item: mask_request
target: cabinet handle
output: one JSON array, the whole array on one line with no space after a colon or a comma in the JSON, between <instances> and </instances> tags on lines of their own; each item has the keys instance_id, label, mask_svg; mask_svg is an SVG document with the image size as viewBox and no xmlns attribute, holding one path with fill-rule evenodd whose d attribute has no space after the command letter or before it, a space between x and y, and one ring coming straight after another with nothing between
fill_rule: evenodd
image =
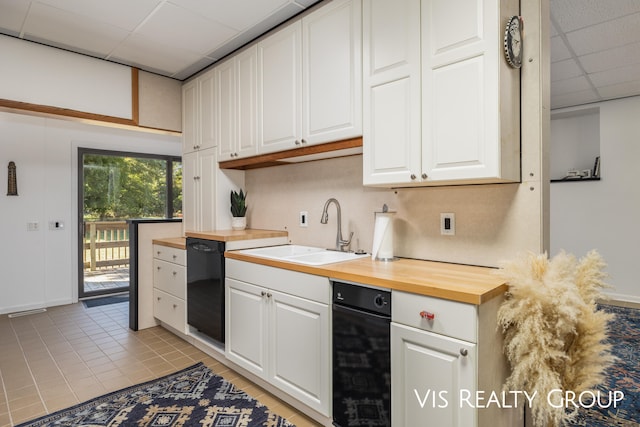
<instances>
[{"instance_id":1,"label":"cabinet handle","mask_svg":"<svg viewBox=\"0 0 640 427\"><path fill-rule=\"evenodd\" d=\"M160 255L161 253L161 251L157 251L157 255Z\"/></svg>"},{"instance_id":2,"label":"cabinet handle","mask_svg":"<svg viewBox=\"0 0 640 427\"><path fill-rule=\"evenodd\" d=\"M461 348L460 351L461 356L466 357L468 354L468 350L465 348Z\"/></svg>"},{"instance_id":3,"label":"cabinet handle","mask_svg":"<svg viewBox=\"0 0 640 427\"><path fill-rule=\"evenodd\" d=\"M178 256L174 254L172 257L174 258L172 259L176 259L177 257Z\"/></svg>"},{"instance_id":4,"label":"cabinet handle","mask_svg":"<svg viewBox=\"0 0 640 427\"><path fill-rule=\"evenodd\" d=\"M308 143L307 142L304 138L302 140L301 138L301 143L304 144Z\"/></svg>"},{"instance_id":5,"label":"cabinet handle","mask_svg":"<svg viewBox=\"0 0 640 427\"><path fill-rule=\"evenodd\" d=\"M161 299L161 297L157 297L157 301L160 301Z\"/></svg>"},{"instance_id":6,"label":"cabinet handle","mask_svg":"<svg viewBox=\"0 0 640 427\"><path fill-rule=\"evenodd\" d=\"M161 268L160 266L157 266L157 269L158 271L162 269Z\"/></svg>"},{"instance_id":7,"label":"cabinet handle","mask_svg":"<svg viewBox=\"0 0 640 427\"><path fill-rule=\"evenodd\" d=\"M268 294L264 291L262 291L261 294L262 297L264 297Z\"/></svg>"},{"instance_id":8,"label":"cabinet handle","mask_svg":"<svg viewBox=\"0 0 640 427\"><path fill-rule=\"evenodd\" d=\"M272 297L272 294L271 293L267 293L267 297L270 298Z\"/></svg>"},{"instance_id":9,"label":"cabinet handle","mask_svg":"<svg viewBox=\"0 0 640 427\"><path fill-rule=\"evenodd\" d=\"M177 272L175 271L173 271L173 276L176 276L177 274Z\"/></svg>"},{"instance_id":10,"label":"cabinet handle","mask_svg":"<svg viewBox=\"0 0 640 427\"><path fill-rule=\"evenodd\" d=\"M429 176L425 173L422 173L421 177L423 178L421 179L427 179L428 177Z\"/></svg>"},{"instance_id":11,"label":"cabinet handle","mask_svg":"<svg viewBox=\"0 0 640 427\"><path fill-rule=\"evenodd\" d=\"M177 304L173 304L173 308L176 309L177 308Z\"/></svg>"},{"instance_id":12,"label":"cabinet handle","mask_svg":"<svg viewBox=\"0 0 640 427\"><path fill-rule=\"evenodd\" d=\"M411 180L415 180L416 179L416 175L415 174L411 174L410 176Z\"/></svg>"},{"instance_id":13,"label":"cabinet handle","mask_svg":"<svg viewBox=\"0 0 640 427\"><path fill-rule=\"evenodd\" d=\"M302 143L298 140L295 140L295 145L299 145Z\"/></svg>"},{"instance_id":14,"label":"cabinet handle","mask_svg":"<svg viewBox=\"0 0 640 427\"><path fill-rule=\"evenodd\" d=\"M421 311L420 313L420 317L427 320L434 320L435 318L435 314L430 312L425 311Z\"/></svg>"}]
</instances>

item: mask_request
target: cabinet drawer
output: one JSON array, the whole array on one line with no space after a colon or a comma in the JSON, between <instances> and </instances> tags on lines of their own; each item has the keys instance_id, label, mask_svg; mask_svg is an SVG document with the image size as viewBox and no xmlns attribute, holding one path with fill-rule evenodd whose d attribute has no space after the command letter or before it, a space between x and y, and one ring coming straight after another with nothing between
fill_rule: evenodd
<instances>
[{"instance_id":1,"label":"cabinet drawer","mask_svg":"<svg viewBox=\"0 0 640 427\"><path fill-rule=\"evenodd\" d=\"M392 321L421 329L475 343L477 342L477 309L475 305L397 291L392 292ZM421 316L421 312L425 312L425 317ZM424 318L428 316L433 315L433 318Z\"/></svg>"},{"instance_id":2,"label":"cabinet drawer","mask_svg":"<svg viewBox=\"0 0 640 427\"><path fill-rule=\"evenodd\" d=\"M186 251L182 249L179 249L161 245L153 245L153 254L154 258L160 259L166 261L186 266Z\"/></svg>"},{"instance_id":3,"label":"cabinet drawer","mask_svg":"<svg viewBox=\"0 0 640 427\"><path fill-rule=\"evenodd\" d=\"M162 291L154 288L154 317L181 332L186 333L186 306L185 301Z\"/></svg>"},{"instance_id":4,"label":"cabinet drawer","mask_svg":"<svg viewBox=\"0 0 640 427\"><path fill-rule=\"evenodd\" d=\"M156 288L173 295L181 299L186 299L186 267L157 259L153 259L153 283Z\"/></svg>"}]
</instances>

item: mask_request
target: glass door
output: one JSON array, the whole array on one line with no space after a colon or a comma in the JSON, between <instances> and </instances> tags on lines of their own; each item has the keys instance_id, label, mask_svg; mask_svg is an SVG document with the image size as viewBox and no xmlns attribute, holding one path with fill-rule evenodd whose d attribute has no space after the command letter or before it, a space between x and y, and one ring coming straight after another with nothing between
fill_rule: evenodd
<instances>
[{"instance_id":1,"label":"glass door","mask_svg":"<svg viewBox=\"0 0 640 427\"><path fill-rule=\"evenodd\" d=\"M182 170L180 157L118 152L80 148L78 153L79 169L78 186L80 231L79 236L79 298L129 291L129 263L130 259L128 218L171 218L182 216Z\"/></svg>"}]
</instances>

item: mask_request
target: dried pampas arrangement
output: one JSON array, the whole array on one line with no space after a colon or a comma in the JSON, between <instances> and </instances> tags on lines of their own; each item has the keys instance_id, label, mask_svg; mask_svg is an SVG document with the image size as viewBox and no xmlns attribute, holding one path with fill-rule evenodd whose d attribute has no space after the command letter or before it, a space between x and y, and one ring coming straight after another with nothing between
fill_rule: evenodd
<instances>
[{"instance_id":1,"label":"dried pampas arrangement","mask_svg":"<svg viewBox=\"0 0 640 427\"><path fill-rule=\"evenodd\" d=\"M609 323L614 315L596 309L596 300L605 299L601 289L608 287L605 282L604 261L596 251L592 251L579 261L573 256L562 252L550 260L546 255L530 254L503 264L499 272L509 284L508 296L498 311L498 323L504 334L504 349L512 371L505 384L506 389L526 391L530 394L537 392L538 398L534 400L531 409L533 422L536 427L565 425L575 414L556 404L550 405L546 400L552 390L573 391L577 394L590 390L602 382L605 370L615 361L609 344L605 343Z\"/></svg>"}]
</instances>

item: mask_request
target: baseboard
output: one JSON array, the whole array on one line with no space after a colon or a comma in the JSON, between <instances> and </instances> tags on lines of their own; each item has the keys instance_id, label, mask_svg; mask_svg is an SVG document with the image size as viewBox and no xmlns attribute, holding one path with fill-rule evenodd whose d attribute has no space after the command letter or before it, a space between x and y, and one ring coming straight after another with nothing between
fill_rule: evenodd
<instances>
[{"instance_id":1,"label":"baseboard","mask_svg":"<svg viewBox=\"0 0 640 427\"><path fill-rule=\"evenodd\" d=\"M629 295L621 294L607 293L606 295L607 299L601 301L602 303L607 304L623 307L640 309L640 297Z\"/></svg>"}]
</instances>

